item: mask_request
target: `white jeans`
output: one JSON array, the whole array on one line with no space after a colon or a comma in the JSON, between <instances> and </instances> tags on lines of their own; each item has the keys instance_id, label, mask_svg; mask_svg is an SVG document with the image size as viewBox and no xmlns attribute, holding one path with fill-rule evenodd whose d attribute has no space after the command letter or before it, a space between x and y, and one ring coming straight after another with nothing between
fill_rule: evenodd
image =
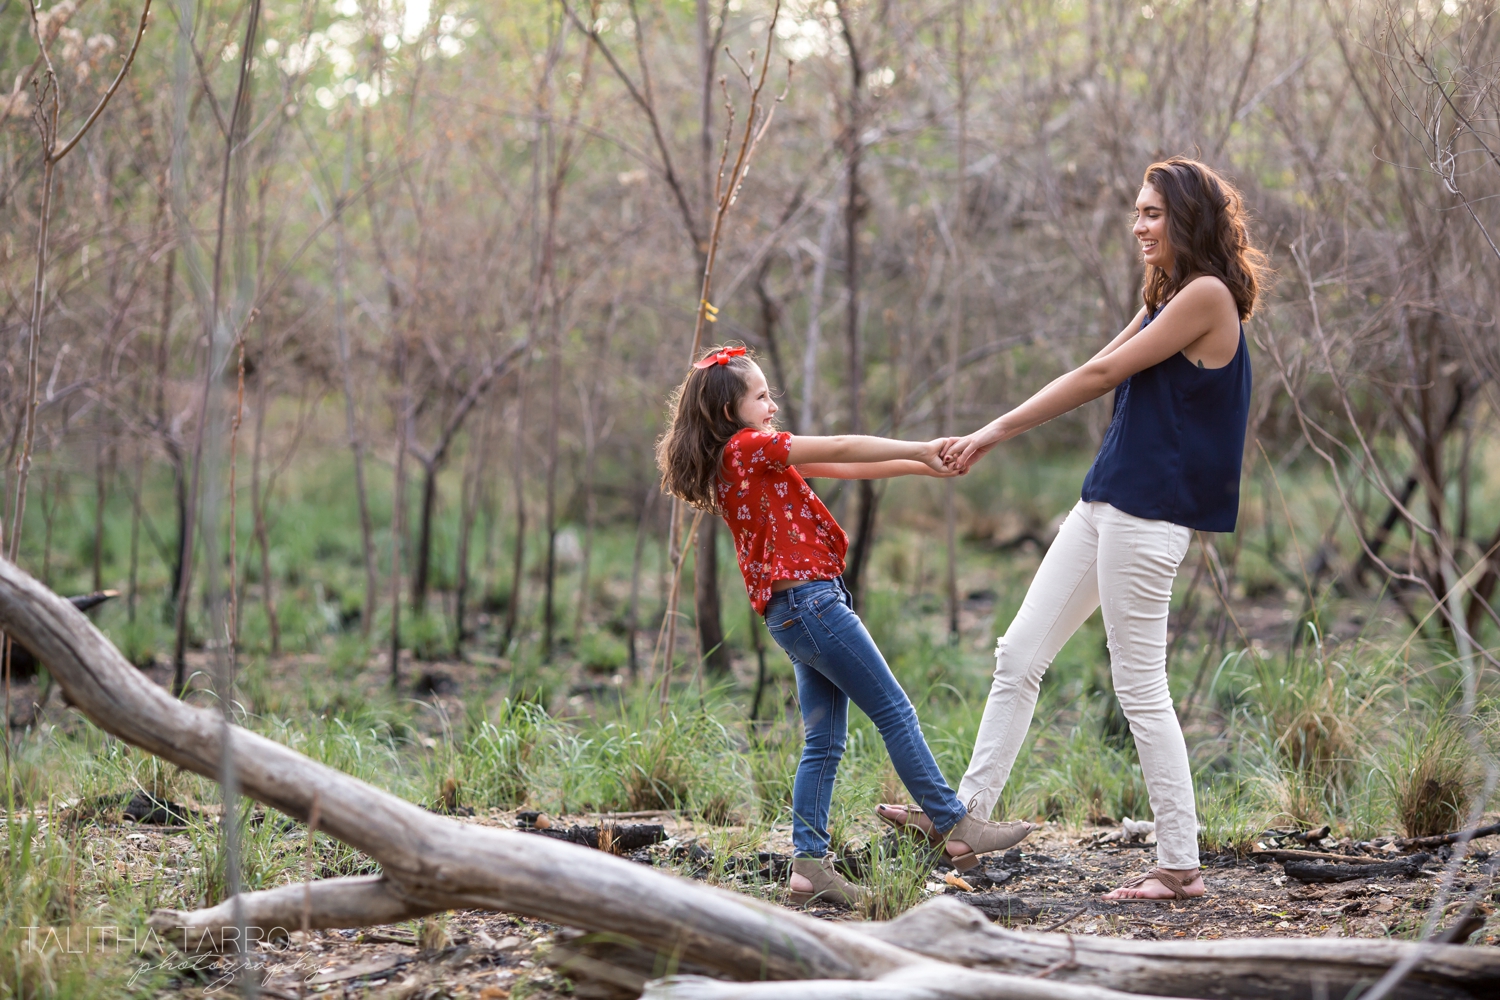
<instances>
[{"instance_id":1,"label":"white jeans","mask_svg":"<svg viewBox=\"0 0 1500 1000\"><path fill-rule=\"evenodd\" d=\"M1169 694L1166 666L1167 625L1172 583L1191 540L1191 529L1170 522L1133 517L1103 502L1079 502L1065 519L1006 634L998 640L995 673L969 767L957 792L974 816L989 817L1017 757L1033 716L1043 675L1066 640L1102 605L1114 687L1136 745L1156 824L1159 865L1183 870L1198 866L1195 800L1185 740Z\"/></svg>"}]
</instances>

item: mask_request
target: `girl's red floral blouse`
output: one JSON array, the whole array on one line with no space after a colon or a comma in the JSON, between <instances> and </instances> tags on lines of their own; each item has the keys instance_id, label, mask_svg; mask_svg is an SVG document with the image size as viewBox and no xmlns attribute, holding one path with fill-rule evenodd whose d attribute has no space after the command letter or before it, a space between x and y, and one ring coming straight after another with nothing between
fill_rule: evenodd
<instances>
[{"instance_id":1,"label":"girl's red floral blouse","mask_svg":"<svg viewBox=\"0 0 1500 1000\"><path fill-rule=\"evenodd\" d=\"M844 570L848 539L814 491L789 462L791 436L790 432L767 432L746 428L737 433L724 447L717 489L720 509L734 536L736 554L752 605L762 615L772 595L772 583L781 580L820 580L837 578Z\"/></svg>"}]
</instances>

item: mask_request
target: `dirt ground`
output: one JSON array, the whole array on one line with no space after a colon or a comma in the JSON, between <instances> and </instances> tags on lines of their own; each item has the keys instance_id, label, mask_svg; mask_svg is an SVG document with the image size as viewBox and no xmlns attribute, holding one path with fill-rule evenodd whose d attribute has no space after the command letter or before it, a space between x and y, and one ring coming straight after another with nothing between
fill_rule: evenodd
<instances>
[{"instance_id":1,"label":"dirt ground","mask_svg":"<svg viewBox=\"0 0 1500 1000\"><path fill-rule=\"evenodd\" d=\"M1160 940L1268 936L1307 937L1411 937L1419 930L1439 884L1442 857L1435 857L1417 877L1377 877L1327 885L1305 884L1287 877L1280 864L1230 856L1203 859L1208 896L1187 902L1110 903L1100 894L1154 862L1154 849L1149 845L1095 844L1109 829L1075 829L1050 823L1011 853L988 856L957 885L947 871L936 870L925 886L929 895L946 894L993 911L997 903L1011 926L1076 934ZM273 998L340 997L376 1000L434 1000L442 997L494 999L525 996L602 995L586 981L576 984L547 964L551 949L576 933L550 924L501 913L466 911L418 923L356 930L297 932L280 947L257 954L265 996ZM702 846L710 829L675 814L630 816L626 822L662 824L668 839L632 857L691 877L712 878ZM133 828L97 827L97 836L131 844L126 866L167 864L185 845L184 834L144 824ZM719 878L717 883L778 898L783 890L761 877L789 853L789 831L777 829L761 854L736 868L746 874ZM180 954L159 955L176 972L175 987L164 995L176 998L211 996L226 966L201 959L196 970ZM1491 884L1490 849L1500 848L1500 836L1475 843L1472 856L1461 864L1455 887L1459 892ZM1471 945L1500 946L1500 918L1491 917L1500 888L1487 888L1479 916L1489 918L1468 938ZM496 812L467 821L506 829L518 827L516 814ZM555 817L554 828L599 824L598 815ZM856 919L848 910L812 909L816 917L835 920ZM1325 840L1315 848L1336 853L1349 847ZM1400 855L1377 843L1365 853Z\"/></svg>"}]
</instances>

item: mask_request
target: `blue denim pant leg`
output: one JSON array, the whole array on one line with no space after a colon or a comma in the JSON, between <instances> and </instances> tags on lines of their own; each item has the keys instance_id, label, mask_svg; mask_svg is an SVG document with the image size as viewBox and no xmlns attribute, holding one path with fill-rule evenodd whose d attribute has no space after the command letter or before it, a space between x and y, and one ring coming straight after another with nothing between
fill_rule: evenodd
<instances>
[{"instance_id":1,"label":"blue denim pant leg","mask_svg":"<svg viewBox=\"0 0 1500 1000\"><path fill-rule=\"evenodd\" d=\"M828 851L830 836L827 827L836 772L846 746L848 696L812 665L820 656L807 628L802 622L804 591L824 584L812 583L773 596L766 609L766 622L769 632L793 663L804 728L804 746L794 780L792 801L794 854L799 857L821 857Z\"/></svg>"},{"instance_id":2,"label":"blue denim pant leg","mask_svg":"<svg viewBox=\"0 0 1500 1000\"><path fill-rule=\"evenodd\" d=\"M822 855L830 842L826 829L834 775L844 747L849 699L870 717L880 733L896 771L910 793L940 831L952 828L966 812L942 775L921 732L915 710L856 614L841 580L808 583L774 596L766 614L768 629L795 665L807 739L793 790L793 842L798 856Z\"/></svg>"}]
</instances>

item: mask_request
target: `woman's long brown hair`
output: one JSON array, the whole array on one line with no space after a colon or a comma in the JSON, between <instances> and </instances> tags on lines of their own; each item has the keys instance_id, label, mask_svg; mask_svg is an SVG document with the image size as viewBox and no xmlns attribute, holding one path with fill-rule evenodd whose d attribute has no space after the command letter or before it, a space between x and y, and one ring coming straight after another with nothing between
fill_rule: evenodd
<instances>
[{"instance_id":1,"label":"woman's long brown hair","mask_svg":"<svg viewBox=\"0 0 1500 1000\"><path fill-rule=\"evenodd\" d=\"M694 507L715 513L719 512L716 487L723 449L733 435L744 428L736 416L739 403L748 390L748 376L753 362L749 354L732 358L726 363L693 370L670 397L671 419L668 430L656 445L656 462L662 473L662 489ZM705 353L705 357L722 349L717 347Z\"/></svg>"},{"instance_id":2,"label":"woman's long brown hair","mask_svg":"<svg viewBox=\"0 0 1500 1000\"><path fill-rule=\"evenodd\" d=\"M1268 272L1265 255L1250 243L1244 201L1236 188L1206 164L1182 157L1174 157L1148 166L1143 181L1161 195L1166 207L1168 237L1174 258L1171 272L1147 264L1142 295L1149 314L1153 314L1191 279L1200 275L1211 275L1223 281L1233 295L1241 320L1251 317L1262 284Z\"/></svg>"}]
</instances>

